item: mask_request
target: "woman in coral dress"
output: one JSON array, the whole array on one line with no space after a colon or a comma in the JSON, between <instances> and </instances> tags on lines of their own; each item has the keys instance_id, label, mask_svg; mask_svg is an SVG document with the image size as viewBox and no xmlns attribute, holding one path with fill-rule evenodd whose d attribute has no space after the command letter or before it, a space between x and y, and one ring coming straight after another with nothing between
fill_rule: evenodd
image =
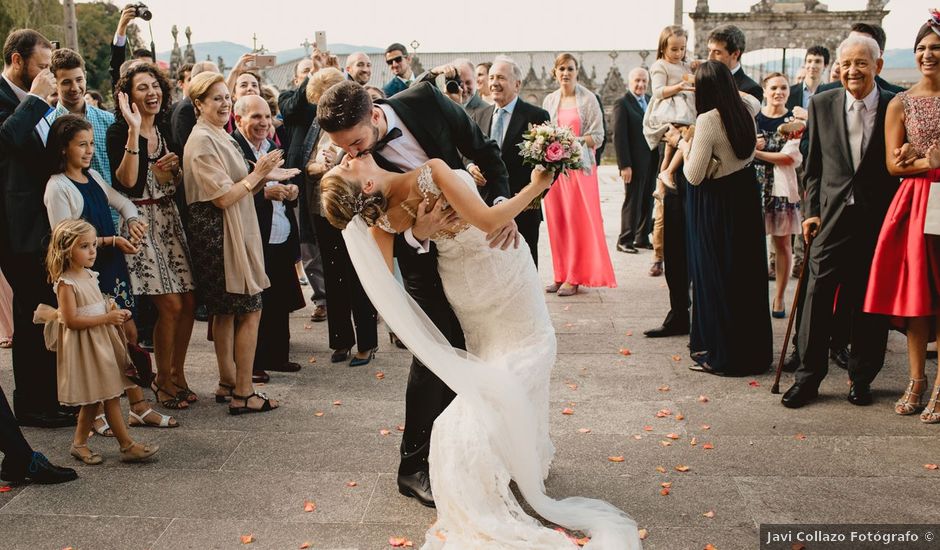
<instances>
[{"instance_id":1,"label":"woman in coral dress","mask_svg":"<svg viewBox=\"0 0 940 550\"><path fill-rule=\"evenodd\" d=\"M556 58L553 74L561 87L546 97L542 105L550 115L552 122L560 126L569 126L591 153L583 155L586 164L585 171L570 171L560 176L543 201L549 236L554 273L554 283L545 290L564 296L576 295L579 286L600 287L617 287L606 242L601 214L597 173L593 165L594 149L604 139L600 105L593 93L577 83L578 65L572 54L563 53Z\"/></svg>"},{"instance_id":2,"label":"woman in coral dress","mask_svg":"<svg viewBox=\"0 0 940 550\"><path fill-rule=\"evenodd\" d=\"M940 237L923 233L931 182L940 181L940 17L922 25L915 42L915 59L922 76L919 82L908 91L899 94L889 103L885 125L886 131L887 169L893 175L904 177L885 218L876 249L864 307L866 312L893 316L906 326L908 345L910 379L907 389L895 405L895 412L900 415L912 415L923 409L920 419L926 423L940 423L940 373L925 408L923 404L928 387L925 372L926 347L940 315ZM899 160L893 152L906 144L912 148L918 158L913 161Z\"/></svg>"}]
</instances>

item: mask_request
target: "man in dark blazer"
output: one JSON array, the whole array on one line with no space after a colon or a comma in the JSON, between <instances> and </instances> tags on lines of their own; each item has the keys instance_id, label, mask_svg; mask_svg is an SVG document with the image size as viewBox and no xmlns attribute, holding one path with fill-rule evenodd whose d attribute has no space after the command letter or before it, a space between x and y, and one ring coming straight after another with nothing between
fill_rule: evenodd
<instances>
[{"instance_id":1,"label":"man in dark blazer","mask_svg":"<svg viewBox=\"0 0 940 550\"><path fill-rule=\"evenodd\" d=\"M762 102L763 98L763 92L761 86L747 75L744 71L740 61L741 57L745 51L746 41L745 35L738 27L729 24L718 27L710 33L707 40L708 48L708 59L723 62L731 71L739 91L749 94Z\"/></svg>"},{"instance_id":2,"label":"man in dark blazer","mask_svg":"<svg viewBox=\"0 0 940 550\"><path fill-rule=\"evenodd\" d=\"M384 85L382 89L387 97L391 97L397 93L406 89L415 81L415 76L411 67L412 57L409 55L405 46L399 43L393 43L386 48L385 53L385 61L393 75L389 82Z\"/></svg>"},{"instance_id":3,"label":"man in dark blazer","mask_svg":"<svg viewBox=\"0 0 940 550\"><path fill-rule=\"evenodd\" d=\"M290 361L290 333L289 318L291 312L304 307L305 303L294 266L299 254L298 230L292 208L299 195L299 188L293 184L271 183L253 196L263 245L265 271L271 283L262 293L263 306L259 327L253 371L253 382L266 383L269 377L265 370L280 372L295 372L300 370L300 364ZM268 152L276 149L276 144L267 137L273 124L270 108L262 96L244 96L235 105L236 130L232 134L247 160L252 163Z\"/></svg>"},{"instance_id":4,"label":"man in dark blazer","mask_svg":"<svg viewBox=\"0 0 940 550\"><path fill-rule=\"evenodd\" d=\"M790 93L786 105L787 109L792 110L797 106L807 110L811 96L820 91L821 83L826 74L830 61L830 51L826 48L818 45L809 47L804 57L803 69L805 74L803 82L796 83L790 86Z\"/></svg>"},{"instance_id":5,"label":"man in dark blazer","mask_svg":"<svg viewBox=\"0 0 940 550\"><path fill-rule=\"evenodd\" d=\"M509 195L508 174L501 158L501 152L495 141L487 139L459 105L446 97L428 81L416 84L388 99L373 104L369 94L362 87L350 82L343 82L328 89L319 102L317 119L322 129L329 134L333 143L350 155L372 154L379 165L386 169L403 172L415 169L432 158L443 159L452 169L464 169L463 157L477 165L486 181L482 194L488 205ZM415 359L412 363L406 395L406 417L398 476L400 493L415 498L425 506L433 506L427 459L433 421L453 399L454 393L426 367ZM444 294L437 268L436 248L426 241L436 228L432 215L419 210L419 216L412 228L395 238L395 252L407 291L452 345L458 348L464 348L463 332ZM510 243L518 238L513 222L496 235L494 244Z\"/></svg>"},{"instance_id":6,"label":"man in dark blazer","mask_svg":"<svg viewBox=\"0 0 940 550\"><path fill-rule=\"evenodd\" d=\"M643 118L651 97L647 93L649 77L648 72L643 67L635 67L628 75L628 90L613 106L613 140L616 152L618 166L624 186L625 196L621 211L621 228L616 247L619 252L637 253L637 248L646 248L649 244L648 236L651 230L652 191L656 176L655 168L658 164L658 149L650 149L643 133Z\"/></svg>"},{"instance_id":7,"label":"man in dark blazer","mask_svg":"<svg viewBox=\"0 0 940 550\"><path fill-rule=\"evenodd\" d=\"M524 101L518 96L523 75L520 67L510 58L497 57L490 69L488 78L490 92L495 104L487 106L471 115L484 134L494 140L500 146L501 156L507 170L510 195L515 195L531 181L532 167L523 164L517 145L523 141L523 135L531 125L538 125L550 120L550 116L545 110ZM538 247L539 231L542 219L541 201L535 201L515 218L520 233L528 245L537 268L538 265ZM478 183L485 183L479 169L474 163L467 167ZM502 110L499 117L494 116L498 109Z\"/></svg>"},{"instance_id":8,"label":"man in dark blazer","mask_svg":"<svg viewBox=\"0 0 940 550\"><path fill-rule=\"evenodd\" d=\"M60 410L57 395L55 354L46 349L41 326L32 323L33 312L40 303L55 304L55 297L44 266L44 256L50 229L43 198L48 175L44 173L44 148L50 126L43 116L52 111L45 99L56 90L55 80L48 68L51 62L52 46L46 38L32 30L17 30L8 35L4 47L4 68L0 83L0 195L2 217L0 224L0 266L13 291L13 316L15 337L13 345L13 367L15 384L13 406L20 424L47 427L57 427L75 424L75 416Z\"/></svg>"},{"instance_id":9,"label":"man in dark blazer","mask_svg":"<svg viewBox=\"0 0 940 550\"><path fill-rule=\"evenodd\" d=\"M848 369L851 383L848 400L855 405L866 405L872 402L870 384L883 366L888 327L885 316L863 313L862 308L872 260L883 220L899 184L899 179L888 174L885 162L885 112L893 93L877 88L875 77L882 66L877 43L869 37L852 36L840 44L838 57L843 64L842 79L844 88L817 93L809 103L809 152L806 164L805 182L807 191L806 212L803 230L806 240L814 236L810 250L809 274L803 312L798 329L798 348L801 362L795 373L796 382L783 396L782 403L789 408L798 408L814 400L828 369L828 351L833 330L833 304L837 289L850 318L850 353Z\"/></svg>"}]
</instances>

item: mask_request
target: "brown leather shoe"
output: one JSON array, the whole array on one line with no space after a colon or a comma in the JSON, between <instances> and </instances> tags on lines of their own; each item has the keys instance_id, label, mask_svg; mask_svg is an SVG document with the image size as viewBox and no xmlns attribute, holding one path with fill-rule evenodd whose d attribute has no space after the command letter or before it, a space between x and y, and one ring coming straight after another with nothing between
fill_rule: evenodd
<instances>
[{"instance_id":1,"label":"brown leather shoe","mask_svg":"<svg viewBox=\"0 0 940 550\"><path fill-rule=\"evenodd\" d=\"M649 275L653 277L657 277L663 275L663 262L657 261L658 262L653 262L649 270Z\"/></svg>"},{"instance_id":2,"label":"brown leather shoe","mask_svg":"<svg viewBox=\"0 0 940 550\"><path fill-rule=\"evenodd\" d=\"M311 317L311 322L321 322L327 320L327 309L325 305L317 305Z\"/></svg>"}]
</instances>

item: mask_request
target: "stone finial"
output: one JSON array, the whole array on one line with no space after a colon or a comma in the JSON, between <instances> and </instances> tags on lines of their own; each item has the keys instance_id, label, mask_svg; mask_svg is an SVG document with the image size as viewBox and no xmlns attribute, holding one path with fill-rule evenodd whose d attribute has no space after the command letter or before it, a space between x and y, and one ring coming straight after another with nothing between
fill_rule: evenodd
<instances>
[{"instance_id":1,"label":"stone finial","mask_svg":"<svg viewBox=\"0 0 940 550\"><path fill-rule=\"evenodd\" d=\"M648 50L640 50L638 53L641 59L641 66L645 68L649 68L646 62L647 57L651 54Z\"/></svg>"},{"instance_id":2,"label":"stone finial","mask_svg":"<svg viewBox=\"0 0 940 550\"><path fill-rule=\"evenodd\" d=\"M701 14L705 14L709 13L709 9L708 0L697 0L695 11L695 13Z\"/></svg>"},{"instance_id":3,"label":"stone finial","mask_svg":"<svg viewBox=\"0 0 940 550\"><path fill-rule=\"evenodd\" d=\"M889 0L868 0L867 6L867 10L872 11L882 11L887 4Z\"/></svg>"},{"instance_id":4,"label":"stone finial","mask_svg":"<svg viewBox=\"0 0 940 550\"><path fill-rule=\"evenodd\" d=\"M627 87L618 68L614 64L610 69L603 83L600 88L599 93L604 104L611 104L614 102L626 92Z\"/></svg>"}]
</instances>

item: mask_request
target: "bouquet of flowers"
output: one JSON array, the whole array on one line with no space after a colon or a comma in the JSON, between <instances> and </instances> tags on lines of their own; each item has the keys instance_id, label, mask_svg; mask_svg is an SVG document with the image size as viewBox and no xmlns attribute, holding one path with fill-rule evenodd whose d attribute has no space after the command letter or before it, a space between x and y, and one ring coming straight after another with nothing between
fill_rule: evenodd
<instances>
[{"instance_id":1,"label":"bouquet of flowers","mask_svg":"<svg viewBox=\"0 0 940 550\"><path fill-rule=\"evenodd\" d=\"M535 126L531 126L523 136L524 140L519 145L521 156L525 165L534 167L541 166L559 175L563 173L568 169L582 169L583 147L570 128L556 125L548 122Z\"/></svg>"}]
</instances>

